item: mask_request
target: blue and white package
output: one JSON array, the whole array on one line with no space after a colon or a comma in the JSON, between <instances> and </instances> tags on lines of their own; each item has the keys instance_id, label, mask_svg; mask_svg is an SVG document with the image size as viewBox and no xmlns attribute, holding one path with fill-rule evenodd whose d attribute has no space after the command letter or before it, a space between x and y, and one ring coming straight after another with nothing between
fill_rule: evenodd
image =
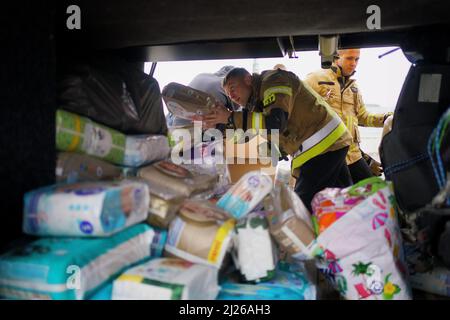
<instances>
[{"instance_id":1,"label":"blue and white package","mask_svg":"<svg viewBox=\"0 0 450 320\"><path fill-rule=\"evenodd\" d=\"M107 237L125 228L143 221L147 218L150 196L147 184L139 181L124 180L119 182L88 182L73 184L61 184L43 188L26 193L24 199L24 209L23 230L25 234L45 236Z\"/></svg>"},{"instance_id":2,"label":"blue and white package","mask_svg":"<svg viewBox=\"0 0 450 320\"><path fill-rule=\"evenodd\" d=\"M316 287L308 278L305 268L300 264L290 264L284 261L280 261L277 266L275 273L275 277L270 281L257 284L245 284L235 283L228 280L220 284L221 290L216 300L316 300Z\"/></svg>"},{"instance_id":3,"label":"blue and white package","mask_svg":"<svg viewBox=\"0 0 450 320\"><path fill-rule=\"evenodd\" d=\"M151 246L151 259L157 259L162 257L164 248L167 238L167 231L165 230L154 228L155 232ZM90 296L89 295L89 300L112 300L113 282L118 278L116 277L103 285Z\"/></svg>"},{"instance_id":4,"label":"blue and white package","mask_svg":"<svg viewBox=\"0 0 450 320\"><path fill-rule=\"evenodd\" d=\"M165 236L161 237L160 231L156 231L147 224L138 224L108 238L85 239L81 238L43 238L16 248L0 256L0 296L9 299L38 299L77 300L86 298L129 267L150 259L152 247L161 246Z\"/></svg>"},{"instance_id":5,"label":"blue and white package","mask_svg":"<svg viewBox=\"0 0 450 320\"><path fill-rule=\"evenodd\" d=\"M271 178L269 176L258 171L253 171L246 174L232 187L221 197L217 203L217 206L230 213L235 219L240 219L250 212L263 200L265 196L271 192L273 183Z\"/></svg>"}]
</instances>

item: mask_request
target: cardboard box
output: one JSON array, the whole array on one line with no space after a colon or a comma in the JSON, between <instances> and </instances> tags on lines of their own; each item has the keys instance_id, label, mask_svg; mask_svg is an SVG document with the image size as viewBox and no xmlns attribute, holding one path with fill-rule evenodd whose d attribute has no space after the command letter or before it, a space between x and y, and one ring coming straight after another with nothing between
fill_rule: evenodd
<instances>
[{"instance_id":1,"label":"cardboard box","mask_svg":"<svg viewBox=\"0 0 450 320\"><path fill-rule=\"evenodd\" d=\"M275 176L275 172L276 166L273 166L271 160L266 158L260 159L258 153L258 145L266 141L262 136L257 136L250 140L248 143L236 144L231 139L227 139L225 143L225 158L227 161L232 183L236 183L243 176L248 172L260 170L270 176L273 180Z\"/></svg>"}]
</instances>

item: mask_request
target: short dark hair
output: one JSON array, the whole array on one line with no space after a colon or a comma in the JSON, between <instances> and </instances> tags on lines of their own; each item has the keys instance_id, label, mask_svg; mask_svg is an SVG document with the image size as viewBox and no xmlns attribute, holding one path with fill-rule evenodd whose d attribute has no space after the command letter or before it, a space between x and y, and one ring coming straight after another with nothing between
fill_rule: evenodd
<instances>
[{"instance_id":1,"label":"short dark hair","mask_svg":"<svg viewBox=\"0 0 450 320\"><path fill-rule=\"evenodd\" d=\"M237 67L232 69L227 73L222 82L222 86L224 86L231 80L229 79L240 77L244 77L248 75L252 75L244 68Z\"/></svg>"},{"instance_id":2,"label":"short dark hair","mask_svg":"<svg viewBox=\"0 0 450 320\"><path fill-rule=\"evenodd\" d=\"M227 65L225 66L224 66L216 72L214 74L219 77L224 77L228 72L234 68L234 66Z\"/></svg>"}]
</instances>

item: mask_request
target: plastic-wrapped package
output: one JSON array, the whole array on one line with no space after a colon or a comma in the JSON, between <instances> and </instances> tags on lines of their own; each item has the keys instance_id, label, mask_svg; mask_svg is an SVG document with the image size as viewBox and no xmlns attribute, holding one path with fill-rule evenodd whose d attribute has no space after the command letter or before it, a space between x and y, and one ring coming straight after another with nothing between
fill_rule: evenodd
<instances>
[{"instance_id":1,"label":"plastic-wrapped package","mask_svg":"<svg viewBox=\"0 0 450 320\"><path fill-rule=\"evenodd\" d=\"M69 152L58 152L56 171L56 178L57 182L71 183L88 181L111 180L119 178L125 174L126 174L122 168L113 165L103 160L79 153Z\"/></svg>"},{"instance_id":2,"label":"plastic-wrapped package","mask_svg":"<svg viewBox=\"0 0 450 320\"><path fill-rule=\"evenodd\" d=\"M113 289L112 296L113 300L211 300L215 299L219 291L217 282L218 274L218 270L214 268L198 264L194 264L180 259L168 258L163 258L150 261L130 269L121 275L113 284Z\"/></svg>"},{"instance_id":3,"label":"plastic-wrapped package","mask_svg":"<svg viewBox=\"0 0 450 320\"><path fill-rule=\"evenodd\" d=\"M110 280L132 265L149 259L152 254L160 254L162 244L167 236L145 224L139 224L122 231L108 238L83 239L79 238L42 238L23 246L15 248L0 257L0 296L11 299L37 299L78 300L86 298Z\"/></svg>"},{"instance_id":4,"label":"plastic-wrapped package","mask_svg":"<svg viewBox=\"0 0 450 320\"><path fill-rule=\"evenodd\" d=\"M218 202L217 206L232 214L237 219L242 218L256 207L272 189L273 182L269 176L258 171L253 171L246 174L233 186L224 194Z\"/></svg>"},{"instance_id":5,"label":"plastic-wrapped package","mask_svg":"<svg viewBox=\"0 0 450 320\"><path fill-rule=\"evenodd\" d=\"M150 202L148 214L147 222L154 226L161 228L166 229L168 228L171 222L175 217L179 209L185 198L185 197L178 194L167 188L158 185L148 181L146 181L150 191Z\"/></svg>"},{"instance_id":6,"label":"plastic-wrapped package","mask_svg":"<svg viewBox=\"0 0 450 320\"><path fill-rule=\"evenodd\" d=\"M169 156L170 150L167 137L162 135L141 135L127 136L118 131L96 123L89 119L63 110L57 110L56 119L56 145L58 150L63 151L71 151L83 153L100 158L115 164L127 166L136 167L160 160L165 159Z\"/></svg>"},{"instance_id":7,"label":"plastic-wrapped package","mask_svg":"<svg viewBox=\"0 0 450 320\"><path fill-rule=\"evenodd\" d=\"M316 234L318 235L327 229L328 227L334 223L355 206L367 198L362 194L353 192L360 184L360 183L344 189L338 188L327 188L316 194L313 199L312 206L314 217ZM368 188L372 188L369 183ZM366 179L361 182L365 183Z\"/></svg>"},{"instance_id":8,"label":"plastic-wrapped package","mask_svg":"<svg viewBox=\"0 0 450 320\"><path fill-rule=\"evenodd\" d=\"M180 209L180 213L182 214L205 217L210 219L219 220L225 221L231 218L229 214L223 210L217 207L212 201L204 200L198 200L186 199L183 203Z\"/></svg>"},{"instance_id":9,"label":"plastic-wrapped package","mask_svg":"<svg viewBox=\"0 0 450 320\"><path fill-rule=\"evenodd\" d=\"M191 151L194 163L198 163L196 161L201 161L201 167L205 170L209 171L212 175L218 175L218 181L213 191L214 195L221 195L225 193L229 188L231 184L231 177L225 157L224 152L224 140L214 140L216 141L203 142L194 146Z\"/></svg>"},{"instance_id":10,"label":"plastic-wrapped package","mask_svg":"<svg viewBox=\"0 0 450 320\"><path fill-rule=\"evenodd\" d=\"M275 191L264 200L264 208L269 212L267 216L271 233L278 245L280 249L294 259L305 257L306 248L315 238L310 216L309 212L301 200L295 192L286 185L281 185Z\"/></svg>"},{"instance_id":11,"label":"plastic-wrapped package","mask_svg":"<svg viewBox=\"0 0 450 320\"><path fill-rule=\"evenodd\" d=\"M149 259L154 259L161 258L162 256L166 240L167 240L167 231L155 228L154 230L155 232L151 245L150 255ZM87 298L90 300L112 300L113 282L119 277L113 277L97 289L89 296Z\"/></svg>"},{"instance_id":12,"label":"plastic-wrapped package","mask_svg":"<svg viewBox=\"0 0 450 320\"><path fill-rule=\"evenodd\" d=\"M112 298L113 282L117 279L113 279L112 281L108 281L107 283L103 285L91 295L88 298L88 300L99 300L103 301L108 300L108 301L113 299Z\"/></svg>"},{"instance_id":13,"label":"plastic-wrapped package","mask_svg":"<svg viewBox=\"0 0 450 320\"><path fill-rule=\"evenodd\" d=\"M217 101L213 96L201 91L173 82L163 88L162 93L163 100L164 100L169 111L174 115L181 118L191 120L194 116L201 115L205 115L211 112L217 102Z\"/></svg>"},{"instance_id":14,"label":"plastic-wrapped package","mask_svg":"<svg viewBox=\"0 0 450 320\"><path fill-rule=\"evenodd\" d=\"M59 85L59 104L62 109L90 118L95 121L126 134L167 134L167 129L159 85L155 79L133 65L119 59L107 57L96 57L88 62L68 66L67 70L63 70Z\"/></svg>"},{"instance_id":15,"label":"plastic-wrapped package","mask_svg":"<svg viewBox=\"0 0 450 320\"><path fill-rule=\"evenodd\" d=\"M104 237L109 236L125 228L140 222L147 218L149 202L149 192L148 187L144 182L123 180L119 182L88 182L73 184L63 184L46 187L26 193L24 199L24 207L23 230L27 234L43 236L67 236L90 237Z\"/></svg>"},{"instance_id":16,"label":"plastic-wrapped package","mask_svg":"<svg viewBox=\"0 0 450 320\"><path fill-rule=\"evenodd\" d=\"M305 269L301 264L290 264L281 260L276 266L274 278L264 283L252 284L242 284L233 282L228 280L220 283L221 290L216 300L316 300L317 296L315 285L311 282Z\"/></svg>"},{"instance_id":17,"label":"plastic-wrapped package","mask_svg":"<svg viewBox=\"0 0 450 320\"><path fill-rule=\"evenodd\" d=\"M265 212L252 212L243 219L238 222L235 229L237 234L234 237L234 249L237 254L235 258L235 262L237 267L240 271L246 281L266 281L270 279L274 276L274 271L276 263L275 251L268 228L268 224L266 219Z\"/></svg>"},{"instance_id":18,"label":"plastic-wrapped package","mask_svg":"<svg viewBox=\"0 0 450 320\"><path fill-rule=\"evenodd\" d=\"M359 195L365 199L354 206L326 229L308 246L307 250L316 260L316 265L329 281L340 293L342 297L351 300L363 299L372 300L407 300L412 298L408 276L408 270L405 263L402 240L395 209L395 198L392 191L392 186L379 178L369 178L355 185L350 191L351 197ZM326 188L323 192L327 192Z\"/></svg>"},{"instance_id":19,"label":"plastic-wrapped package","mask_svg":"<svg viewBox=\"0 0 450 320\"><path fill-rule=\"evenodd\" d=\"M180 196L188 197L195 193L199 193L214 188L215 184L217 181L218 176L200 172L197 167L193 165L189 166L183 166L177 165L169 161L160 161L150 166L144 167L138 171L138 177L139 177L145 180L155 188L163 188L169 190L173 193Z\"/></svg>"},{"instance_id":20,"label":"plastic-wrapped package","mask_svg":"<svg viewBox=\"0 0 450 320\"><path fill-rule=\"evenodd\" d=\"M168 254L191 262L209 265L220 269L224 260L225 256L230 248L235 221L231 219L224 222L213 219L203 215L186 211L182 211L172 222L169 228L168 234L168 238L165 249Z\"/></svg>"}]
</instances>

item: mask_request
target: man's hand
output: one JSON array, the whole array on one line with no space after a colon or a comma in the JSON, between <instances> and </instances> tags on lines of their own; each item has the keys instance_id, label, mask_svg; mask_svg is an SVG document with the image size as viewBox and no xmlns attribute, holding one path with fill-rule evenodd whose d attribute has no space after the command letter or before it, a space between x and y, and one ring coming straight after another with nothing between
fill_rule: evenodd
<instances>
[{"instance_id":1,"label":"man's hand","mask_svg":"<svg viewBox=\"0 0 450 320\"><path fill-rule=\"evenodd\" d=\"M218 124L227 124L228 122L228 118L230 117L231 113L225 106L219 103L217 103L215 107L210 114L209 114L202 116L195 116L192 121L202 121L202 126L207 129L214 128Z\"/></svg>"},{"instance_id":2,"label":"man's hand","mask_svg":"<svg viewBox=\"0 0 450 320\"><path fill-rule=\"evenodd\" d=\"M383 170L381 165L382 164L377 161L373 159L372 158L369 164L370 169L372 173L376 176L381 176L381 175L383 172Z\"/></svg>"}]
</instances>

